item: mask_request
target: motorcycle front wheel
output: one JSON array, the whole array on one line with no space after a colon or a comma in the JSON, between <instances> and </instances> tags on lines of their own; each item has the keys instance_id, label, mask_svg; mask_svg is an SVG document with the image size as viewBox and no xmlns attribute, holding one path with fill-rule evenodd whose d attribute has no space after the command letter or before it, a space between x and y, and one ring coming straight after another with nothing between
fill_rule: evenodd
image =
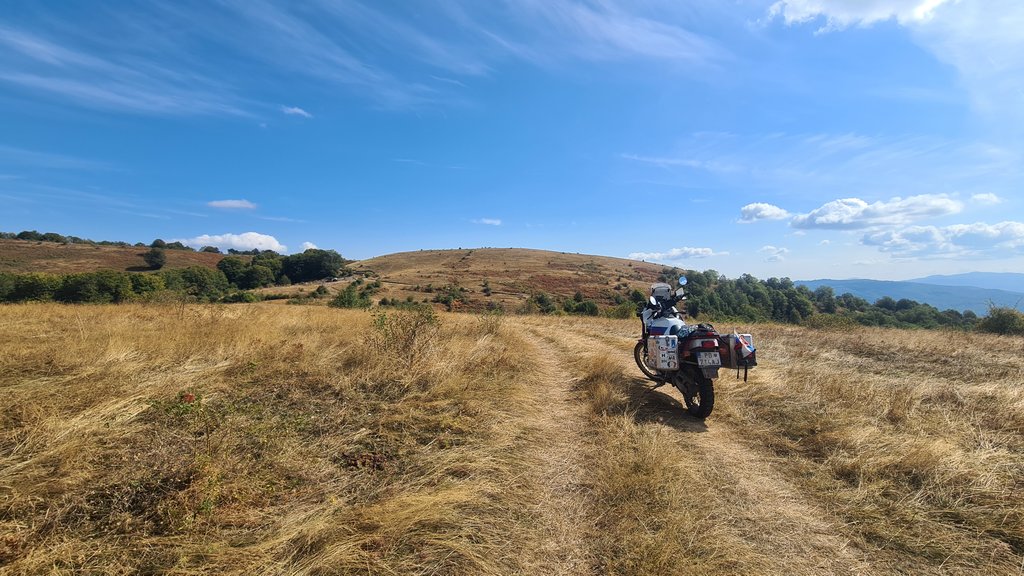
<instances>
[{"instance_id":1,"label":"motorcycle front wheel","mask_svg":"<svg viewBox=\"0 0 1024 576\"><path fill-rule=\"evenodd\" d=\"M641 371L650 379L656 381L662 381L663 379L655 370L647 366L645 359L646 357L646 352L643 342L637 342L637 343L634 349L634 358Z\"/></svg>"},{"instance_id":2,"label":"motorcycle front wheel","mask_svg":"<svg viewBox=\"0 0 1024 576\"><path fill-rule=\"evenodd\" d=\"M714 404L714 394L713 381L705 376L698 370L691 373L694 383L691 392L687 392L682 385L678 387L682 393L687 410L690 415L701 419L705 419L711 414Z\"/></svg>"}]
</instances>

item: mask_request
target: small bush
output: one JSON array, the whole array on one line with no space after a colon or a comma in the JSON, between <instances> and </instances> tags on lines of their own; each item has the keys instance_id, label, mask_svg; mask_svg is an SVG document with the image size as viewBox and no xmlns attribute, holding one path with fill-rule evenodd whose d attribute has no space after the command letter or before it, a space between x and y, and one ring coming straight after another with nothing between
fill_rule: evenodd
<instances>
[{"instance_id":1,"label":"small bush","mask_svg":"<svg viewBox=\"0 0 1024 576\"><path fill-rule=\"evenodd\" d=\"M1003 335L1024 335L1024 314L1014 308L990 306L988 315L981 320L978 324L978 330L985 332Z\"/></svg>"},{"instance_id":2,"label":"small bush","mask_svg":"<svg viewBox=\"0 0 1024 576\"><path fill-rule=\"evenodd\" d=\"M365 293L357 291L356 284L352 283L336 295L328 304L330 307L341 308L366 308L370 307L371 303L370 299Z\"/></svg>"},{"instance_id":3,"label":"small bush","mask_svg":"<svg viewBox=\"0 0 1024 576\"><path fill-rule=\"evenodd\" d=\"M156 247L154 247L143 255L143 259L150 268L156 270L161 269L166 263L166 256L163 249Z\"/></svg>"},{"instance_id":4,"label":"small bush","mask_svg":"<svg viewBox=\"0 0 1024 576\"><path fill-rule=\"evenodd\" d=\"M858 326L858 323L852 318L848 316L842 316L834 314L816 314L805 320L803 325L810 328L826 330L842 330Z\"/></svg>"}]
</instances>

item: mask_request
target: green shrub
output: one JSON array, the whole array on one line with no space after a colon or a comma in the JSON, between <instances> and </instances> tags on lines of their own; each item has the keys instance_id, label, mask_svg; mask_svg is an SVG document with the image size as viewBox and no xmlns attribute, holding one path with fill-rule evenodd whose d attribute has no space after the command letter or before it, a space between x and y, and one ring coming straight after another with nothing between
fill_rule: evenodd
<instances>
[{"instance_id":1,"label":"green shrub","mask_svg":"<svg viewBox=\"0 0 1024 576\"><path fill-rule=\"evenodd\" d=\"M254 293L246 291L241 291L237 292L231 293L222 298L221 301L225 303L252 303L260 301L260 298Z\"/></svg>"},{"instance_id":2,"label":"green shrub","mask_svg":"<svg viewBox=\"0 0 1024 576\"><path fill-rule=\"evenodd\" d=\"M62 285L61 277L49 274L35 273L17 275L14 285L14 289L11 294L11 301L17 302L35 300L40 301L51 300Z\"/></svg>"},{"instance_id":3,"label":"green shrub","mask_svg":"<svg viewBox=\"0 0 1024 576\"><path fill-rule=\"evenodd\" d=\"M978 330L985 332L1004 335L1024 335L1024 314L1014 308L1008 307L1001 307L991 306L987 315L977 324Z\"/></svg>"},{"instance_id":4,"label":"green shrub","mask_svg":"<svg viewBox=\"0 0 1024 576\"><path fill-rule=\"evenodd\" d=\"M346 288L337 294L327 305L338 308L368 308L371 304L369 297L364 293L357 291L357 287L354 283L350 283Z\"/></svg>"},{"instance_id":5,"label":"green shrub","mask_svg":"<svg viewBox=\"0 0 1024 576\"><path fill-rule=\"evenodd\" d=\"M144 252L143 258L147 265L152 269L157 270L162 268L166 263L166 255L163 249L154 246L152 249L145 253Z\"/></svg>"},{"instance_id":6,"label":"green shrub","mask_svg":"<svg viewBox=\"0 0 1024 576\"><path fill-rule=\"evenodd\" d=\"M167 289L162 277L155 274L131 274L130 279L133 292L137 295L145 295Z\"/></svg>"}]
</instances>

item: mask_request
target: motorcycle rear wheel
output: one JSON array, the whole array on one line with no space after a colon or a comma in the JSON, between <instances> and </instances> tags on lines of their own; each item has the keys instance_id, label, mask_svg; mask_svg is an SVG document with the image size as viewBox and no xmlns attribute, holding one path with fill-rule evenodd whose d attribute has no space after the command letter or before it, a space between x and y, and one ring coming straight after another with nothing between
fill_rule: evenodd
<instances>
[{"instance_id":1,"label":"motorcycle rear wheel","mask_svg":"<svg viewBox=\"0 0 1024 576\"><path fill-rule=\"evenodd\" d=\"M711 414L714 404L714 394L713 381L697 371L692 375L695 385L691 393L686 392L681 386L679 388L683 395L687 410L690 415L700 419L705 419Z\"/></svg>"},{"instance_id":2,"label":"motorcycle rear wheel","mask_svg":"<svg viewBox=\"0 0 1024 576\"><path fill-rule=\"evenodd\" d=\"M656 371L646 365L645 359L646 351L643 342L638 342L634 348L634 358L638 366L645 376L654 381L659 382L665 380Z\"/></svg>"}]
</instances>

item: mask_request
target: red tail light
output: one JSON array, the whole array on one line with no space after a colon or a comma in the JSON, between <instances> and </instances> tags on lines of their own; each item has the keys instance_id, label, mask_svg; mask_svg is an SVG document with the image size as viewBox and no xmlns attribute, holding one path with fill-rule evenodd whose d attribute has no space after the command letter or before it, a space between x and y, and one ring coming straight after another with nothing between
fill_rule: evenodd
<instances>
[{"instance_id":1,"label":"red tail light","mask_svg":"<svg viewBox=\"0 0 1024 576\"><path fill-rule=\"evenodd\" d=\"M704 349L713 349L718 348L718 344L716 340L712 340L703 340L700 346Z\"/></svg>"}]
</instances>

